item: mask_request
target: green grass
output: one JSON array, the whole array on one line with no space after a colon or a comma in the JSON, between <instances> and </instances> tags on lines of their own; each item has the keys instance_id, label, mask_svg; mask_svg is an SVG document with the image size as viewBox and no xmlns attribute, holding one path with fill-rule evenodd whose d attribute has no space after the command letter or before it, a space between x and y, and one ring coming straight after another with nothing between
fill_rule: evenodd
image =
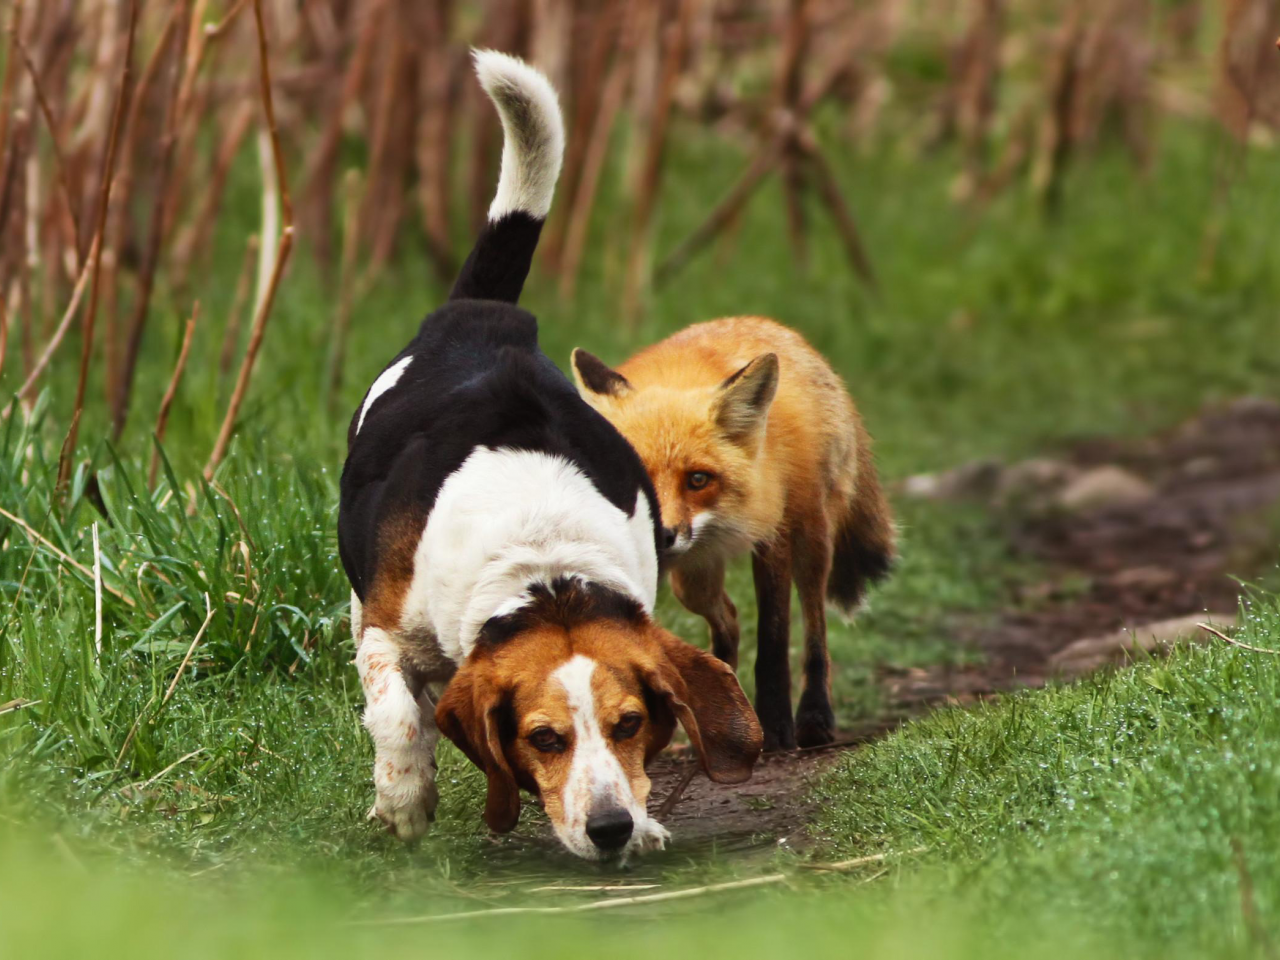
<instances>
[{"instance_id":1,"label":"green grass","mask_svg":"<svg viewBox=\"0 0 1280 960\"><path fill-rule=\"evenodd\" d=\"M1238 844L1254 883L1254 906L1272 937L1280 932L1274 916L1280 893L1276 840L1280 833L1280 810L1275 801L1280 783L1280 666L1273 656L1218 646L1178 651L1173 658L1042 694L1023 694L997 706L938 713L869 751L846 759L820 790L826 812L817 828L835 847L861 851L871 842L897 849L920 843L940 867L934 879L941 887L980 902L997 918L1021 914L1083 916L1116 947L1176 946L1193 956L1248 951L1241 905L1241 880L1232 852ZM1244 639L1272 650L1280 645L1280 602L1255 597L1247 611Z\"/></svg>"},{"instance_id":2,"label":"green grass","mask_svg":"<svg viewBox=\"0 0 1280 960\"><path fill-rule=\"evenodd\" d=\"M117 859L76 851L65 839L16 840L16 828L0 829L6 867L0 874L0 935L12 950L45 956L127 944L130 957L168 955L178 943L184 955L314 956L318 953L369 956L410 948L481 955L514 949L533 956L613 955L644 958L665 951L767 958L803 947L807 956L848 956L851 949L874 956L1251 957L1261 953L1244 920L1233 842L1238 844L1254 882L1253 903L1268 936L1279 936L1280 870L1274 842L1280 827L1280 665L1273 657L1217 647L1179 651L1169 660L968 711L944 711L850 757L818 792L826 812L815 827L831 854L926 847L925 853L892 861L886 874L869 867L856 880L796 874L792 889L577 917L501 917L434 925L360 927L354 923L511 903L503 888L438 880L428 885L392 855L380 876L356 881L345 871L285 869L272 848L223 872L117 866ZM1249 643L1280 645L1280 604L1257 599L1243 635ZM62 923L68 902L75 903L75 923ZM516 902L564 903L528 894Z\"/></svg>"},{"instance_id":3,"label":"green grass","mask_svg":"<svg viewBox=\"0 0 1280 960\"><path fill-rule=\"evenodd\" d=\"M81 438L108 517L86 499L90 470L78 470L67 511L50 510L52 474L75 375L64 362L30 420L12 416L0 429L0 505L85 566L93 565L90 525L98 520L105 593L102 655L95 651L92 583L0 519L0 704L18 697L38 702L0 717L0 941L19 955L130 947L131 954L377 952L410 943L565 954L565 940L639 957L676 946L763 956L807 944L815 954L966 955L1246 953L1228 839L1238 835L1256 877L1261 913L1280 895L1275 849L1275 661L1228 651L1192 652L1158 666L969 713L942 713L851 759L822 788L824 853L930 848L869 886L808 878L791 891L592 920L503 921L476 928L362 931L338 925L355 914L412 914L526 900L496 877L598 875L518 842L493 844L480 830L478 777L453 750L443 751L441 816L420 848L404 850L367 826L369 745L363 731L333 527L345 419L367 384L441 295L409 249L357 307L340 416L328 415L322 385L332 293L303 251L283 287L236 443L217 479L230 500L198 480L229 386L218 379L216 354L243 238L255 225L253 170L235 187L200 289L205 318L170 426L167 471L153 496L143 482L150 416L167 379L185 308L161 289L140 368L133 423L118 452L106 444L101 403L87 410ZM1202 264L1203 225L1211 213L1212 135L1171 123L1147 179L1105 150L1071 174L1062 221L1045 223L1026 194L1014 189L977 217L946 200L953 156L914 157L887 143L841 159L840 171L881 275L882 295L871 298L854 279L817 208L807 272L790 259L776 184L756 198L735 236L654 296L637 331L622 327L613 297L621 265L614 243L588 258L577 304L558 304L545 277L532 281L524 302L541 316L544 347L561 364L579 343L610 361L692 321L740 311L770 314L804 331L847 379L865 415L889 480L982 456L1022 456L1084 433L1141 433L1169 425L1203 404L1249 391L1280 395L1280 363L1273 349L1280 284L1275 256L1280 194L1270 155L1256 155L1223 211L1220 255ZM955 614L989 614L1030 571L1011 561L992 518L980 512L901 502L904 563L854 627L832 622L837 699L846 724L877 710L876 670L964 659L948 630ZM680 132L657 233L663 251L686 233L744 161L731 146ZM755 872L772 864L683 849L675 846L638 869L671 884ZM729 587L743 612L746 685L754 642L749 572L734 568ZM597 237L624 229L619 187L608 183L595 214ZM701 642L704 627L665 596L659 615L682 635ZM205 594L214 612L199 651L164 702L183 655L206 615ZM1256 642L1280 646L1274 603L1250 627Z\"/></svg>"}]
</instances>

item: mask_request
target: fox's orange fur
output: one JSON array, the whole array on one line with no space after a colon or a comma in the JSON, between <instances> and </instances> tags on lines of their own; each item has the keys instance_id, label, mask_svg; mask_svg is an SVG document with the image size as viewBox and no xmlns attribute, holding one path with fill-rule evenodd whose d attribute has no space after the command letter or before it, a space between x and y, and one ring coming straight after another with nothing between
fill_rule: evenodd
<instances>
[{"instance_id":1,"label":"fox's orange fur","mask_svg":"<svg viewBox=\"0 0 1280 960\"><path fill-rule=\"evenodd\" d=\"M584 351L574 351L574 370L582 395L618 428L637 450L655 485L666 530L672 587L683 604L709 621L715 653L736 667L739 632L736 610L723 589L726 560L751 548L761 623L757 661L757 708L770 749L829 742L834 737L824 603L829 600L849 613L857 606L867 581L886 573L894 553L894 527L873 463L868 436L842 380L800 334L766 318L738 317L697 324L637 354L614 371ZM794 723L791 716L788 636L790 585L795 580L805 622L805 686Z\"/></svg>"}]
</instances>

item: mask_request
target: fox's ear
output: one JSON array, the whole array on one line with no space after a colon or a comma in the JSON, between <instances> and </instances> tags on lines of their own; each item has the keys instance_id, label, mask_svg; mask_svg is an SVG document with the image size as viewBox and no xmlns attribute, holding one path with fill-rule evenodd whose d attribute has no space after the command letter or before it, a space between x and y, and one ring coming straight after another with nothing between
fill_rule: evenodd
<instances>
[{"instance_id":1,"label":"fox's ear","mask_svg":"<svg viewBox=\"0 0 1280 960\"><path fill-rule=\"evenodd\" d=\"M631 390L632 386L626 378L605 364L595 356L579 348L574 348L571 358L576 382L581 390L597 394L618 397Z\"/></svg>"},{"instance_id":2,"label":"fox's ear","mask_svg":"<svg viewBox=\"0 0 1280 960\"><path fill-rule=\"evenodd\" d=\"M748 439L763 426L777 389L779 373L779 363L776 354L768 353L757 357L724 381L714 402L713 411L717 424L731 440L740 441Z\"/></svg>"}]
</instances>

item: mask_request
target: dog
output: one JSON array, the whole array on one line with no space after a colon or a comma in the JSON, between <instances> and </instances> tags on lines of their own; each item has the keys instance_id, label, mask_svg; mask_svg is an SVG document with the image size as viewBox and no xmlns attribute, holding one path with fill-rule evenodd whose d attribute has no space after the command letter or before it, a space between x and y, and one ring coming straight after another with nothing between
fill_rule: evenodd
<instances>
[{"instance_id":1,"label":"dog","mask_svg":"<svg viewBox=\"0 0 1280 960\"><path fill-rule=\"evenodd\" d=\"M351 620L365 702L364 723L374 743L376 801L369 814L406 842L424 834L437 806L435 746L441 731L488 777L484 821L496 832L510 831L519 821L521 788L539 797L561 843L586 859L620 858L663 846L669 835L645 810L650 786L644 767L682 725L709 778L730 784L748 779L763 742L760 728L731 668L654 623L660 529L655 491L635 451L538 348L536 319L516 306L548 211L563 154L564 132L556 93L544 76L518 59L488 50L473 54L479 81L501 115L504 143L498 189L487 222L443 306L425 318L414 340L377 376L351 421L340 490L339 553L353 589Z\"/></svg>"},{"instance_id":2,"label":"dog","mask_svg":"<svg viewBox=\"0 0 1280 960\"><path fill-rule=\"evenodd\" d=\"M850 615L860 605L867 584L886 575L895 556L895 527L875 469L869 438L846 387L824 358L796 332L762 317L734 317L694 325L642 351L614 370L584 350L573 351L573 370L583 396L616 426L640 454L657 491L673 590L686 607L708 620L715 653L736 668L739 639L737 611L724 589L725 565L735 555L752 550L759 619L756 668L756 706L768 750L829 744L835 736L825 609L828 601ZM789 653L790 594L794 579L804 619L804 688L793 719Z\"/></svg>"}]
</instances>

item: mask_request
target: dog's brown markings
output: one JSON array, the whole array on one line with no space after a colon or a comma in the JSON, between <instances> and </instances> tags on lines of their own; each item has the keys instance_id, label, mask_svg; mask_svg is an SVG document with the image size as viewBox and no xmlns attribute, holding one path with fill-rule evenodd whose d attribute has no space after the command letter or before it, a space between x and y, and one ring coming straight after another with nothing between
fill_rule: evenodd
<instances>
[{"instance_id":1,"label":"dog's brown markings","mask_svg":"<svg viewBox=\"0 0 1280 960\"><path fill-rule=\"evenodd\" d=\"M405 510L385 520L379 529L377 537L377 567L363 602L363 626L377 627L395 634L400 622L405 597L413 579L415 554L426 520L417 510Z\"/></svg>"},{"instance_id":2,"label":"dog's brown markings","mask_svg":"<svg viewBox=\"0 0 1280 960\"><path fill-rule=\"evenodd\" d=\"M636 736L620 740L610 736L609 745L629 779L634 795L642 804L651 790L644 766L671 738L677 719L682 723L709 777L717 782L739 782L748 778L762 745L762 732L734 675L726 665L664 631L644 616L565 622L565 612L594 609L589 597L570 597L571 588L558 599L522 611L521 629L512 635L502 630L501 641L480 643L442 696L436 712L438 726L489 777L484 819L494 831L512 830L519 818L518 787L539 795L552 821L563 815L563 792L572 761L572 718L565 689L550 674L575 655L587 656L600 667L591 674L594 705L601 729L609 732L626 712L640 713L644 718ZM529 740L531 733L547 726L567 740L564 752L541 752Z\"/></svg>"},{"instance_id":3,"label":"dog's brown markings","mask_svg":"<svg viewBox=\"0 0 1280 960\"><path fill-rule=\"evenodd\" d=\"M378 565L363 603L362 626L380 628L395 638L400 651L399 660L374 659L370 661L367 670L369 682L377 680L377 684L367 696L371 702L377 702L387 692L389 680L384 674L397 668L412 696L419 698L427 682L445 683L453 674L455 665L440 649L434 637L401 629L405 599L413 579L416 552L426 520L418 511L410 509L391 517L380 526L378 537ZM411 742L419 733L414 725L406 724L406 739Z\"/></svg>"}]
</instances>

